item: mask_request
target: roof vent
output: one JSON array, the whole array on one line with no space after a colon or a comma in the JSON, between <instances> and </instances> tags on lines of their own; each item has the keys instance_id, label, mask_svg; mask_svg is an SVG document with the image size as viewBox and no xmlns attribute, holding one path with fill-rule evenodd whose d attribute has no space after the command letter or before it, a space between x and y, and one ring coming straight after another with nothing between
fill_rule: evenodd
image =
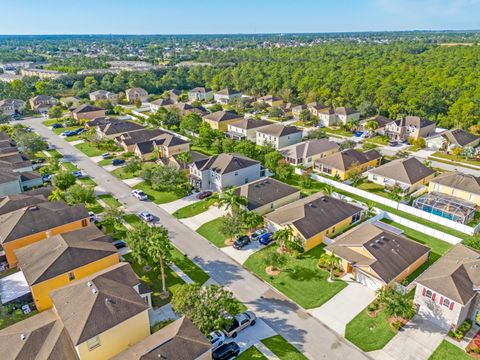
<instances>
[{"instance_id":1,"label":"roof vent","mask_svg":"<svg viewBox=\"0 0 480 360\"><path fill-rule=\"evenodd\" d=\"M115 301L109 298L105 298L105 303L106 305L113 304L114 306L115 302Z\"/></svg>"},{"instance_id":2,"label":"roof vent","mask_svg":"<svg viewBox=\"0 0 480 360\"><path fill-rule=\"evenodd\" d=\"M92 282L89 281L88 283L87 281L87 285L88 287L92 287L93 283L92 285Z\"/></svg>"},{"instance_id":3,"label":"roof vent","mask_svg":"<svg viewBox=\"0 0 480 360\"><path fill-rule=\"evenodd\" d=\"M22 333L20 336L21 340L24 341L27 339L27 335Z\"/></svg>"},{"instance_id":4,"label":"roof vent","mask_svg":"<svg viewBox=\"0 0 480 360\"><path fill-rule=\"evenodd\" d=\"M98 292L97 289L93 288L91 290L93 294L96 294Z\"/></svg>"},{"instance_id":5,"label":"roof vent","mask_svg":"<svg viewBox=\"0 0 480 360\"><path fill-rule=\"evenodd\" d=\"M386 239L384 238L386 237L382 235L380 238L382 240Z\"/></svg>"},{"instance_id":6,"label":"roof vent","mask_svg":"<svg viewBox=\"0 0 480 360\"><path fill-rule=\"evenodd\" d=\"M29 206L28 209L30 211L34 211L39 209L38 206L34 205L33 206Z\"/></svg>"}]
</instances>

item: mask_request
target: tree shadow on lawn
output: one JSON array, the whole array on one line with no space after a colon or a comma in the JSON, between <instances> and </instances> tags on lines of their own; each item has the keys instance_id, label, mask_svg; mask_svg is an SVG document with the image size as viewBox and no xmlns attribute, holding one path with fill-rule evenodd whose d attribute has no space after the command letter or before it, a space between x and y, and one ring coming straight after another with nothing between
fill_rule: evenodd
<instances>
[{"instance_id":1,"label":"tree shadow on lawn","mask_svg":"<svg viewBox=\"0 0 480 360\"><path fill-rule=\"evenodd\" d=\"M309 281L319 276L319 270L301 266L296 266L292 267L289 267L283 270L288 276L291 279L295 281Z\"/></svg>"},{"instance_id":2,"label":"tree shadow on lawn","mask_svg":"<svg viewBox=\"0 0 480 360\"><path fill-rule=\"evenodd\" d=\"M242 279L242 276L239 275L239 271L242 270L239 265L237 266L233 264L220 260L210 261L206 261L200 257L193 257L192 260L202 269L215 281L222 285L227 286L233 282Z\"/></svg>"}]
</instances>

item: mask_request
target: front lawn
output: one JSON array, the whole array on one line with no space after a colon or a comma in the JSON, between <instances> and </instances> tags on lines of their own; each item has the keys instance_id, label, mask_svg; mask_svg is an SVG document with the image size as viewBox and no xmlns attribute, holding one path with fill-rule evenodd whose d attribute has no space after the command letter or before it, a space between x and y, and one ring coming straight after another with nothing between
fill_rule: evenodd
<instances>
[{"instance_id":1,"label":"front lawn","mask_svg":"<svg viewBox=\"0 0 480 360\"><path fill-rule=\"evenodd\" d=\"M133 188L144 191L147 194L148 198L156 204L168 203L179 199L183 196L170 192L165 192L152 189L151 185L144 181L134 186Z\"/></svg>"},{"instance_id":2,"label":"front lawn","mask_svg":"<svg viewBox=\"0 0 480 360\"><path fill-rule=\"evenodd\" d=\"M62 166L64 167L66 171L73 172L79 171L80 169L74 164L70 162L61 162Z\"/></svg>"},{"instance_id":3,"label":"front lawn","mask_svg":"<svg viewBox=\"0 0 480 360\"><path fill-rule=\"evenodd\" d=\"M97 186L96 182L89 177L81 177L83 178L79 178L78 181L87 186L91 186L93 187Z\"/></svg>"},{"instance_id":4,"label":"front lawn","mask_svg":"<svg viewBox=\"0 0 480 360\"><path fill-rule=\"evenodd\" d=\"M268 360L255 346L251 346L246 350L236 357L237 360Z\"/></svg>"},{"instance_id":5,"label":"front lawn","mask_svg":"<svg viewBox=\"0 0 480 360\"><path fill-rule=\"evenodd\" d=\"M277 245L272 245L251 255L244 264L245 267L257 275L304 308L309 309L319 307L347 286L345 282L338 280L331 282L327 281L329 275L326 271L318 269L318 261L321 254L324 253L324 245L320 245L296 258L284 254L287 263L281 266L282 271L279 275L273 276L268 275L265 270L270 264L269 261L271 254L277 250Z\"/></svg>"},{"instance_id":6,"label":"front lawn","mask_svg":"<svg viewBox=\"0 0 480 360\"><path fill-rule=\"evenodd\" d=\"M51 119L43 121L42 124L47 127L49 127L56 123L62 123L63 121L63 119L55 118L56 119Z\"/></svg>"},{"instance_id":7,"label":"front lawn","mask_svg":"<svg viewBox=\"0 0 480 360\"><path fill-rule=\"evenodd\" d=\"M326 128L322 128L323 131L328 134L335 135L339 135L345 137L352 137L353 135L351 132L344 130L340 128L336 129L333 129L325 127Z\"/></svg>"},{"instance_id":8,"label":"front lawn","mask_svg":"<svg viewBox=\"0 0 480 360\"><path fill-rule=\"evenodd\" d=\"M380 311L375 318L369 316L366 308L352 320L347 325L345 331L345 338L350 341L362 350L366 352L381 349L398 333L394 331L388 325L389 316L384 311Z\"/></svg>"},{"instance_id":9,"label":"front lawn","mask_svg":"<svg viewBox=\"0 0 480 360\"><path fill-rule=\"evenodd\" d=\"M54 157L58 159L62 158L63 156L58 150L54 149L49 149L51 150L44 150L52 157Z\"/></svg>"},{"instance_id":10,"label":"front lawn","mask_svg":"<svg viewBox=\"0 0 480 360\"><path fill-rule=\"evenodd\" d=\"M194 203L184 207L174 212L172 215L178 219L187 218L197 215L206 211L210 208L209 207L215 203L215 199L209 198L210 199L205 199Z\"/></svg>"},{"instance_id":11,"label":"front lawn","mask_svg":"<svg viewBox=\"0 0 480 360\"><path fill-rule=\"evenodd\" d=\"M123 217L123 218L125 221L126 222L133 227L135 227L139 226L144 223L136 214L128 214Z\"/></svg>"},{"instance_id":12,"label":"front lawn","mask_svg":"<svg viewBox=\"0 0 480 360\"><path fill-rule=\"evenodd\" d=\"M479 161L472 159L465 159L465 157L461 156L458 157L454 155L450 154L446 154L442 152L436 152L431 155L431 156L438 157L444 159L449 160L453 162L462 164L463 163L472 165L476 166L480 166L480 161Z\"/></svg>"},{"instance_id":13,"label":"front lawn","mask_svg":"<svg viewBox=\"0 0 480 360\"><path fill-rule=\"evenodd\" d=\"M306 357L298 350L280 335L276 335L262 340L260 341L267 347L281 360L307 360L308 358Z\"/></svg>"},{"instance_id":14,"label":"front lawn","mask_svg":"<svg viewBox=\"0 0 480 360\"><path fill-rule=\"evenodd\" d=\"M86 204L86 207L88 211L92 211L95 214L103 213L104 209L96 200L94 203L90 204Z\"/></svg>"},{"instance_id":15,"label":"front lawn","mask_svg":"<svg viewBox=\"0 0 480 360\"><path fill-rule=\"evenodd\" d=\"M111 173L111 174L120 179L123 180L134 178L139 176L140 175L142 170L139 170L134 172L130 172L125 170L125 167L121 167L114 169ZM111 159L110 162L111 164Z\"/></svg>"},{"instance_id":16,"label":"front lawn","mask_svg":"<svg viewBox=\"0 0 480 360\"><path fill-rule=\"evenodd\" d=\"M197 229L197 233L198 233L209 241L216 246L220 248L226 246L225 243L227 236L220 232L221 222L221 217L211 221L204 224Z\"/></svg>"},{"instance_id":17,"label":"front lawn","mask_svg":"<svg viewBox=\"0 0 480 360\"><path fill-rule=\"evenodd\" d=\"M81 151L89 157L99 156L106 152L105 151L101 149L99 149L94 145L91 143L87 141L84 142L79 144L74 145L77 149Z\"/></svg>"},{"instance_id":18,"label":"front lawn","mask_svg":"<svg viewBox=\"0 0 480 360\"><path fill-rule=\"evenodd\" d=\"M110 207L113 208L117 208L121 206L122 206L122 204L110 194L103 194L98 196L98 198L102 200L104 202Z\"/></svg>"},{"instance_id":19,"label":"front lawn","mask_svg":"<svg viewBox=\"0 0 480 360\"><path fill-rule=\"evenodd\" d=\"M112 163L113 157L109 158L100 160L102 161L97 162L98 167L99 166L103 166L101 167L105 166L112 165Z\"/></svg>"},{"instance_id":20,"label":"front lawn","mask_svg":"<svg viewBox=\"0 0 480 360\"><path fill-rule=\"evenodd\" d=\"M195 282L201 285L205 283L209 278L208 274L201 269L186 256L179 251L178 249L174 248L172 254L172 261L188 276Z\"/></svg>"},{"instance_id":21,"label":"front lawn","mask_svg":"<svg viewBox=\"0 0 480 360\"><path fill-rule=\"evenodd\" d=\"M458 347L445 340L443 340L439 346L430 357L429 360L466 360L473 358Z\"/></svg>"},{"instance_id":22,"label":"front lawn","mask_svg":"<svg viewBox=\"0 0 480 360\"><path fill-rule=\"evenodd\" d=\"M160 296L162 289L162 283L160 277L159 271L155 270L145 271L145 267L137 262L130 253L123 256L125 260L130 263L134 271L140 278L152 291L152 303L154 308L157 308L169 303L171 298L163 299ZM171 293L173 287L180 285L185 283L169 266L165 266L165 270L167 290Z\"/></svg>"}]
</instances>

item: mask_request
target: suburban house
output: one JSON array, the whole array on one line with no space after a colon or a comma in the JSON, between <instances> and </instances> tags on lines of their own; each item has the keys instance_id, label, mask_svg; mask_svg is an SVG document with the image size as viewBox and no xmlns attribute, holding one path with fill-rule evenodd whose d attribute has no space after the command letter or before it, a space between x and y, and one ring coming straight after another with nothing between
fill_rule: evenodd
<instances>
[{"instance_id":1,"label":"suburban house","mask_svg":"<svg viewBox=\"0 0 480 360\"><path fill-rule=\"evenodd\" d=\"M284 103L282 99L281 98L270 95L266 95L257 99L257 102L260 103L264 103L271 107L281 107Z\"/></svg>"},{"instance_id":2,"label":"suburban house","mask_svg":"<svg viewBox=\"0 0 480 360\"><path fill-rule=\"evenodd\" d=\"M221 104L228 104L233 101L240 99L242 96L242 92L230 88L226 88L224 89L214 93L214 101Z\"/></svg>"},{"instance_id":3,"label":"suburban house","mask_svg":"<svg viewBox=\"0 0 480 360\"><path fill-rule=\"evenodd\" d=\"M88 212L84 205L69 206L63 201L55 201L41 203L25 207L6 214L0 215L0 243L6 256L6 259L10 268L17 266L17 260L14 250L24 247L58 234L79 229L88 226L90 222Z\"/></svg>"},{"instance_id":4,"label":"suburban house","mask_svg":"<svg viewBox=\"0 0 480 360\"><path fill-rule=\"evenodd\" d=\"M20 112L24 110L26 105L25 101L21 100L13 99L3 99L5 100L0 100L0 113L9 116L20 113Z\"/></svg>"},{"instance_id":5,"label":"suburban house","mask_svg":"<svg viewBox=\"0 0 480 360\"><path fill-rule=\"evenodd\" d=\"M196 188L202 190L212 190L221 192L225 188L242 185L258 179L263 176L264 171L258 161L242 156L235 154L222 153L211 157L207 159L194 162L189 165L189 171L190 183Z\"/></svg>"},{"instance_id":6,"label":"suburban house","mask_svg":"<svg viewBox=\"0 0 480 360\"><path fill-rule=\"evenodd\" d=\"M51 188L47 187L42 187L37 189L33 189L22 193L0 197L0 215L6 214L25 207L36 205L40 203L47 202L49 197L51 193Z\"/></svg>"},{"instance_id":7,"label":"suburban house","mask_svg":"<svg viewBox=\"0 0 480 360\"><path fill-rule=\"evenodd\" d=\"M205 116L207 113L206 109L202 107L195 107L190 104L182 102L180 102L169 105L164 106L170 111L175 110L179 112L182 116L188 115L190 113L196 113L201 116Z\"/></svg>"},{"instance_id":8,"label":"suburban house","mask_svg":"<svg viewBox=\"0 0 480 360\"><path fill-rule=\"evenodd\" d=\"M236 113L232 111L228 111L222 110L203 116L203 121L210 125L211 128L224 132L228 131L228 124L232 123L237 122L243 118L243 116Z\"/></svg>"},{"instance_id":9,"label":"suburban house","mask_svg":"<svg viewBox=\"0 0 480 360\"><path fill-rule=\"evenodd\" d=\"M101 117L105 117L106 116L105 109L100 108L89 104L84 104L79 106L70 112L71 116L78 122L82 120L90 120Z\"/></svg>"},{"instance_id":10,"label":"suburban house","mask_svg":"<svg viewBox=\"0 0 480 360\"><path fill-rule=\"evenodd\" d=\"M208 360L212 359L211 350L212 346L208 338L200 332L198 328L189 320L185 316L168 325L114 357L112 360L136 360L159 359L200 360Z\"/></svg>"},{"instance_id":11,"label":"suburban house","mask_svg":"<svg viewBox=\"0 0 480 360\"><path fill-rule=\"evenodd\" d=\"M95 273L118 263L119 257L117 250L113 245L111 236L105 234L93 224L83 228L53 236L44 241L38 242L14 251L18 260L18 266L23 273L30 289L37 309L41 311L51 308L52 304L49 293L73 281Z\"/></svg>"},{"instance_id":12,"label":"suburban house","mask_svg":"<svg viewBox=\"0 0 480 360\"><path fill-rule=\"evenodd\" d=\"M292 114L293 117L298 120L299 119L301 114L304 110L308 110L309 109L307 105L304 104L300 105L292 106L291 110Z\"/></svg>"},{"instance_id":13,"label":"suburban house","mask_svg":"<svg viewBox=\"0 0 480 360\"><path fill-rule=\"evenodd\" d=\"M229 137L233 139L238 140L246 139L255 142L256 140L256 132L263 127L267 126L272 124L272 122L265 120L256 120L252 118L243 118L242 120L236 121L228 124L228 130L226 134Z\"/></svg>"},{"instance_id":14,"label":"suburban house","mask_svg":"<svg viewBox=\"0 0 480 360\"><path fill-rule=\"evenodd\" d=\"M453 148L458 147L464 148L467 147L472 147L474 148L480 145L480 137L462 129L453 129L438 133L426 139L426 146L431 149L436 150L442 150L451 151Z\"/></svg>"},{"instance_id":15,"label":"suburban house","mask_svg":"<svg viewBox=\"0 0 480 360\"><path fill-rule=\"evenodd\" d=\"M302 165L306 167L311 167L317 160L332 154L338 152L340 147L337 143L324 138L325 139L317 139L305 141L285 147L278 149L286 161L293 165Z\"/></svg>"},{"instance_id":16,"label":"suburban house","mask_svg":"<svg viewBox=\"0 0 480 360\"><path fill-rule=\"evenodd\" d=\"M317 111L319 121L319 125L325 127L335 126L337 125L346 124L351 121L359 120L360 114L357 110L349 108L343 107L339 107L334 109L330 107L322 108Z\"/></svg>"},{"instance_id":17,"label":"suburban house","mask_svg":"<svg viewBox=\"0 0 480 360\"><path fill-rule=\"evenodd\" d=\"M285 126L281 124L272 124L267 126L257 129L256 134L256 144L262 146L272 146L276 149L282 148L291 145L301 142L303 137L303 131L295 126Z\"/></svg>"},{"instance_id":18,"label":"suburban house","mask_svg":"<svg viewBox=\"0 0 480 360\"><path fill-rule=\"evenodd\" d=\"M111 102L112 103L117 103L118 101L118 94L109 91L103 90L98 90L89 94L90 101L94 101L107 100Z\"/></svg>"},{"instance_id":19,"label":"suburban house","mask_svg":"<svg viewBox=\"0 0 480 360\"><path fill-rule=\"evenodd\" d=\"M385 129L385 133L391 140L398 141L405 141L412 137L416 141L420 138L426 138L431 136L435 134L436 128L436 123L432 121L415 116L407 116L401 119L393 121L386 125Z\"/></svg>"},{"instance_id":20,"label":"suburban house","mask_svg":"<svg viewBox=\"0 0 480 360\"><path fill-rule=\"evenodd\" d=\"M362 173L380 165L382 156L379 152L373 149L365 152L361 152L354 149L348 149L343 151L332 154L318 160L314 164L314 168L320 172L334 177L338 177L342 181L347 179L354 173Z\"/></svg>"},{"instance_id":21,"label":"suburban house","mask_svg":"<svg viewBox=\"0 0 480 360\"><path fill-rule=\"evenodd\" d=\"M161 109L159 108L165 107L169 105L173 105L173 102L169 99L167 99L162 98L149 102L150 110L153 113L155 113Z\"/></svg>"},{"instance_id":22,"label":"suburban house","mask_svg":"<svg viewBox=\"0 0 480 360\"><path fill-rule=\"evenodd\" d=\"M81 102L78 98L71 96L67 97L64 97L60 98L60 104L65 107L70 109L72 107L76 108L76 107L80 106Z\"/></svg>"},{"instance_id":23,"label":"suburban house","mask_svg":"<svg viewBox=\"0 0 480 360\"><path fill-rule=\"evenodd\" d=\"M414 300L421 315L445 330L455 329L467 319L471 319L475 322L479 309L479 301L478 284L480 280L480 252L459 243L453 247L441 257L422 274L416 280L417 285Z\"/></svg>"},{"instance_id":24,"label":"suburban house","mask_svg":"<svg viewBox=\"0 0 480 360\"><path fill-rule=\"evenodd\" d=\"M428 191L431 192L435 192L451 196L476 204L476 206L480 206L480 177L475 176L470 174L466 174L458 172L446 172L430 180Z\"/></svg>"},{"instance_id":25,"label":"suburban house","mask_svg":"<svg viewBox=\"0 0 480 360\"><path fill-rule=\"evenodd\" d=\"M172 89L168 91L167 92L168 99L169 99L174 103L178 103L182 95L182 91L176 89Z\"/></svg>"},{"instance_id":26,"label":"suburban house","mask_svg":"<svg viewBox=\"0 0 480 360\"><path fill-rule=\"evenodd\" d=\"M154 153L160 159L168 159L177 154L190 151L190 145L189 141L183 139L177 136L165 132L154 139L143 142L137 143L135 145L133 151L135 155L144 160L153 158Z\"/></svg>"},{"instance_id":27,"label":"suburban house","mask_svg":"<svg viewBox=\"0 0 480 360\"><path fill-rule=\"evenodd\" d=\"M336 198L318 193L283 206L270 213L265 215L265 219L269 227L278 230L284 228L291 228L294 234L300 238L302 242L305 252L317 246L323 242L325 237L329 237L355 223L361 219L363 210L361 207L348 203Z\"/></svg>"},{"instance_id":28,"label":"suburban house","mask_svg":"<svg viewBox=\"0 0 480 360\"><path fill-rule=\"evenodd\" d=\"M101 139L113 139L118 136L124 133L130 133L135 131L144 130L144 127L136 123L130 121L120 120L112 120L102 120L96 127L96 136Z\"/></svg>"},{"instance_id":29,"label":"suburban house","mask_svg":"<svg viewBox=\"0 0 480 360\"><path fill-rule=\"evenodd\" d=\"M412 192L427 184L435 175L435 171L425 165L415 157L411 157L404 159L397 159L368 171L368 180L372 182L383 186L389 189L399 187L403 193L407 194Z\"/></svg>"},{"instance_id":30,"label":"suburban house","mask_svg":"<svg viewBox=\"0 0 480 360\"><path fill-rule=\"evenodd\" d=\"M165 134L165 131L158 129L150 129L144 128L141 130L133 131L124 133L114 138L116 145L124 149L124 151L133 152L135 148L136 144L154 140L161 135Z\"/></svg>"},{"instance_id":31,"label":"suburban house","mask_svg":"<svg viewBox=\"0 0 480 360\"><path fill-rule=\"evenodd\" d=\"M137 88L131 88L126 90L125 92L127 101L132 104L135 100L139 99L142 103L148 101L148 92L145 90L141 88L135 87Z\"/></svg>"},{"instance_id":32,"label":"suburban house","mask_svg":"<svg viewBox=\"0 0 480 360\"><path fill-rule=\"evenodd\" d=\"M57 104L57 100L54 97L45 95L37 95L29 100L29 103L32 110L33 111L37 113L47 113L50 108Z\"/></svg>"},{"instance_id":33,"label":"suburban house","mask_svg":"<svg viewBox=\"0 0 480 360\"><path fill-rule=\"evenodd\" d=\"M207 88L203 87L196 87L188 92L188 98L190 102L199 101L211 101L213 98L213 93L212 89Z\"/></svg>"},{"instance_id":34,"label":"suburban house","mask_svg":"<svg viewBox=\"0 0 480 360\"><path fill-rule=\"evenodd\" d=\"M402 235L397 229L380 222L362 224L335 238L333 243L327 246L324 250L329 254L333 253L341 259L341 267L344 272L350 273L355 280L373 290L377 290L386 286L391 286L395 283L400 283L429 259L430 248L415 241L409 239Z\"/></svg>"},{"instance_id":35,"label":"suburban house","mask_svg":"<svg viewBox=\"0 0 480 360\"><path fill-rule=\"evenodd\" d=\"M376 129L375 129L371 135L377 134L380 135L385 135L386 127L389 123L390 124L393 120L384 116L380 115L377 116L372 118L366 119L360 121L360 126L363 132L370 131L366 129L365 130L365 126L368 122L372 121L376 123L377 125Z\"/></svg>"},{"instance_id":36,"label":"suburban house","mask_svg":"<svg viewBox=\"0 0 480 360\"><path fill-rule=\"evenodd\" d=\"M311 102L306 105L306 107L312 116L317 117L317 119L321 112L319 111L330 108L326 105L318 102Z\"/></svg>"},{"instance_id":37,"label":"suburban house","mask_svg":"<svg viewBox=\"0 0 480 360\"><path fill-rule=\"evenodd\" d=\"M183 162L183 159L179 158L179 154L176 154L171 156L165 161L162 159L159 160L164 164L167 164L174 167L178 169L185 169L189 167L192 163L199 161L207 160L209 158L208 156L203 154L196 151L187 151L190 156L191 160L186 163Z\"/></svg>"},{"instance_id":38,"label":"suburban house","mask_svg":"<svg viewBox=\"0 0 480 360\"><path fill-rule=\"evenodd\" d=\"M260 215L263 215L291 202L298 200L301 196L300 190L294 187L279 181L272 178L264 178L239 186L236 190L236 194L240 196L244 196L248 202L245 208L250 211L254 211Z\"/></svg>"}]
</instances>

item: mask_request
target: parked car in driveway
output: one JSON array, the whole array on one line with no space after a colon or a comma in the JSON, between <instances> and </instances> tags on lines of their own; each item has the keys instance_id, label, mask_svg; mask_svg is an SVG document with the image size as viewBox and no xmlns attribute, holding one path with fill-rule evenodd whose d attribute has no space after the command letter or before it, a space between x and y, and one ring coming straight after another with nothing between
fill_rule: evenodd
<instances>
[{"instance_id":1,"label":"parked car in driveway","mask_svg":"<svg viewBox=\"0 0 480 360\"><path fill-rule=\"evenodd\" d=\"M52 126L52 128L56 129L61 128L63 128L63 125L59 123L54 123Z\"/></svg>"},{"instance_id":2,"label":"parked car in driveway","mask_svg":"<svg viewBox=\"0 0 480 360\"><path fill-rule=\"evenodd\" d=\"M73 175L77 178L79 178L83 177L83 175L81 171L73 171L72 174Z\"/></svg>"},{"instance_id":3,"label":"parked car in driveway","mask_svg":"<svg viewBox=\"0 0 480 360\"><path fill-rule=\"evenodd\" d=\"M259 243L263 245L267 245L272 242L274 241L273 234L273 233L268 232L264 234L259 238Z\"/></svg>"},{"instance_id":4,"label":"parked car in driveway","mask_svg":"<svg viewBox=\"0 0 480 360\"><path fill-rule=\"evenodd\" d=\"M262 235L269 232L268 229L263 227L255 231L251 236L252 241L258 241Z\"/></svg>"},{"instance_id":5,"label":"parked car in driveway","mask_svg":"<svg viewBox=\"0 0 480 360\"><path fill-rule=\"evenodd\" d=\"M249 236L247 235L241 235L243 236L239 236L235 242L233 243L233 247L238 250L242 249L242 248L251 243L251 240Z\"/></svg>"},{"instance_id":6,"label":"parked car in driveway","mask_svg":"<svg viewBox=\"0 0 480 360\"><path fill-rule=\"evenodd\" d=\"M218 330L214 330L216 331L211 332L208 337L212 345L212 349L214 349L224 344L226 338L224 333Z\"/></svg>"},{"instance_id":7,"label":"parked car in driveway","mask_svg":"<svg viewBox=\"0 0 480 360\"><path fill-rule=\"evenodd\" d=\"M148 200L148 196L141 190L132 190L131 195L142 201Z\"/></svg>"},{"instance_id":8,"label":"parked car in driveway","mask_svg":"<svg viewBox=\"0 0 480 360\"><path fill-rule=\"evenodd\" d=\"M50 174L47 174L42 176L42 181L45 182L50 182L52 179L54 175Z\"/></svg>"},{"instance_id":9,"label":"parked car in driveway","mask_svg":"<svg viewBox=\"0 0 480 360\"><path fill-rule=\"evenodd\" d=\"M83 128L78 128L80 129L77 129L73 132L77 135L78 135L84 132L86 130Z\"/></svg>"},{"instance_id":10,"label":"parked car in driveway","mask_svg":"<svg viewBox=\"0 0 480 360\"><path fill-rule=\"evenodd\" d=\"M125 160L116 158L117 159L113 159L112 161L112 165L117 166L125 163Z\"/></svg>"},{"instance_id":11,"label":"parked car in driveway","mask_svg":"<svg viewBox=\"0 0 480 360\"><path fill-rule=\"evenodd\" d=\"M153 215L147 212L140 212L138 215L143 221L148 222L152 222L154 219Z\"/></svg>"},{"instance_id":12,"label":"parked car in driveway","mask_svg":"<svg viewBox=\"0 0 480 360\"><path fill-rule=\"evenodd\" d=\"M209 197L213 194L212 191L203 191L199 193L196 197L197 199L201 200Z\"/></svg>"},{"instance_id":13,"label":"parked car in driveway","mask_svg":"<svg viewBox=\"0 0 480 360\"><path fill-rule=\"evenodd\" d=\"M95 214L91 211L88 212L89 216L89 219L91 223L93 223L97 222L97 219Z\"/></svg>"},{"instance_id":14,"label":"parked car in driveway","mask_svg":"<svg viewBox=\"0 0 480 360\"><path fill-rule=\"evenodd\" d=\"M125 241L123 240L118 240L111 243L116 247L114 248L119 249L127 247L127 245Z\"/></svg>"},{"instance_id":15,"label":"parked car in driveway","mask_svg":"<svg viewBox=\"0 0 480 360\"><path fill-rule=\"evenodd\" d=\"M75 135L75 133L71 131L68 130L63 132L59 135L62 137L67 137Z\"/></svg>"},{"instance_id":16,"label":"parked car in driveway","mask_svg":"<svg viewBox=\"0 0 480 360\"><path fill-rule=\"evenodd\" d=\"M234 342L230 342L222 345L215 349L212 353L212 359L215 360L227 360L232 359L239 355L240 353L240 348L238 344Z\"/></svg>"},{"instance_id":17,"label":"parked car in driveway","mask_svg":"<svg viewBox=\"0 0 480 360\"><path fill-rule=\"evenodd\" d=\"M244 312L239 314L235 316L232 323L228 328L229 329L224 329L224 332L227 337L235 338L239 332L246 328L250 326L254 326L256 322L256 316L253 312L249 311Z\"/></svg>"},{"instance_id":18,"label":"parked car in driveway","mask_svg":"<svg viewBox=\"0 0 480 360\"><path fill-rule=\"evenodd\" d=\"M110 153L106 152L108 153L104 153L100 156L102 156L102 159L106 159L110 158Z\"/></svg>"}]
</instances>

